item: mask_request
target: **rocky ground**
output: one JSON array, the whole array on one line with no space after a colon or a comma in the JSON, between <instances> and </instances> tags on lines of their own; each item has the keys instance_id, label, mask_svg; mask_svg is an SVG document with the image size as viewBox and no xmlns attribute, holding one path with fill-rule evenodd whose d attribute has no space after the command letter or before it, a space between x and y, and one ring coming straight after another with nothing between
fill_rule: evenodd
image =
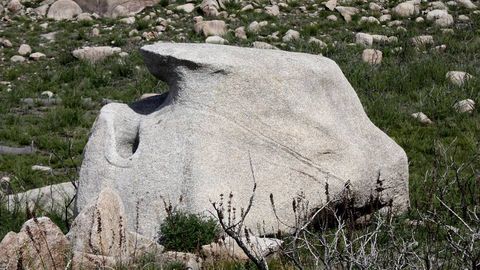
<instances>
[{"instance_id":1,"label":"rocky ground","mask_svg":"<svg viewBox=\"0 0 480 270\"><path fill-rule=\"evenodd\" d=\"M0 161L1 193L12 193L62 182L75 181L89 131L101 106L112 101L131 102L140 98L146 93L161 93L167 90L165 85L158 82L146 69L137 50L143 45L159 41L170 42L203 42L321 54L336 61L358 94L370 119L404 148L409 158L411 210L410 218L419 212L431 210L432 198L438 194L455 209L470 208L479 204L480 163L479 159L480 117L477 105L480 99L480 4L469 0L447 1L334 1L232 1L228 2L204 1L171 2L165 0L136 14L119 14L106 17L83 12L75 3L65 0L61 7L55 7L52 1L41 2L12 0L0 2ZM10 230L18 231L26 216L7 217L6 213L0 217L0 239ZM438 181L452 175L454 180Z\"/></svg>"}]
</instances>

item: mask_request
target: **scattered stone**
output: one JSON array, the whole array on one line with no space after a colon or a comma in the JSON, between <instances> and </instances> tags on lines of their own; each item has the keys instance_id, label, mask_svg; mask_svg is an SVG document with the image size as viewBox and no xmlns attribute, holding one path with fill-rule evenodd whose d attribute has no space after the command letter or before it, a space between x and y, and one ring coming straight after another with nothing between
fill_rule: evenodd
<instances>
[{"instance_id":1,"label":"scattered stone","mask_svg":"<svg viewBox=\"0 0 480 270\"><path fill-rule=\"evenodd\" d=\"M239 28L235 29L235 37L241 39L246 40L247 38L246 32L245 31L245 27L241 26L243 27L237 27Z\"/></svg>"},{"instance_id":2,"label":"scattered stone","mask_svg":"<svg viewBox=\"0 0 480 270\"><path fill-rule=\"evenodd\" d=\"M66 264L70 248L70 243L59 228L47 217L40 217L31 219L24 223L19 233L10 232L4 238L0 244L0 269L17 269L19 265L24 269L67 269Z\"/></svg>"},{"instance_id":3,"label":"scattered stone","mask_svg":"<svg viewBox=\"0 0 480 270\"><path fill-rule=\"evenodd\" d=\"M131 16L141 11L147 7L153 6L160 2L160 0L75 0L81 8L83 10L92 14L97 14L101 16L114 18L127 16Z\"/></svg>"},{"instance_id":4,"label":"scattered stone","mask_svg":"<svg viewBox=\"0 0 480 270\"><path fill-rule=\"evenodd\" d=\"M410 115L421 123L427 125L433 124L433 120L432 122L423 112L417 112Z\"/></svg>"},{"instance_id":5,"label":"scattered stone","mask_svg":"<svg viewBox=\"0 0 480 270\"><path fill-rule=\"evenodd\" d=\"M337 6L335 9L339 12L347 23L352 21L352 16L360 12L360 10L354 7Z\"/></svg>"},{"instance_id":6,"label":"scattered stone","mask_svg":"<svg viewBox=\"0 0 480 270\"><path fill-rule=\"evenodd\" d=\"M389 14L385 14L381 16L380 15L379 20L380 22L384 22L391 21L391 15Z\"/></svg>"},{"instance_id":7,"label":"scattered stone","mask_svg":"<svg viewBox=\"0 0 480 270\"><path fill-rule=\"evenodd\" d=\"M429 21L434 21L435 24L441 27L447 27L453 24L454 21L452 15L448 14L449 13L445 10L440 10L436 9L431 11L427 13L426 19Z\"/></svg>"},{"instance_id":8,"label":"scattered stone","mask_svg":"<svg viewBox=\"0 0 480 270\"><path fill-rule=\"evenodd\" d=\"M249 24L248 29L249 31L254 33L258 33L262 27L264 27L268 25L268 23L269 22L265 21L260 22L254 21L253 22Z\"/></svg>"},{"instance_id":9,"label":"scattered stone","mask_svg":"<svg viewBox=\"0 0 480 270\"><path fill-rule=\"evenodd\" d=\"M201 270L203 261L200 257L194 254L190 253L179 252L173 251L168 251L162 254L162 260L164 263L168 263L179 262L183 264L184 268L184 269L193 270Z\"/></svg>"},{"instance_id":10,"label":"scattered stone","mask_svg":"<svg viewBox=\"0 0 480 270\"><path fill-rule=\"evenodd\" d=\"M42 5L38 7L33 10L37 15L41 17L45 17L47 13L49 6L48 4L43 4L45 5Z\"/></svg>"},{"instance_id":11,"label":"scattered stone","mask_svg":"<svg viewBox=\"0 0 480 270\"><path fill-rule=\"evenodd\" d=\"M87 62L94 63L103 60L108 57L121 52L121 48L115 47L106 46L92 47L87 47L89 46L78 49L77 49L72 52L73 56L79 59L89 61Z\"/></svg>"},{"instance_id":12,"label":"scattered stone","mask_svg":"<svg viewBox=\"0 0 480 270\"><path fill-rule=\"evenodd\" d=\"M48 166L38 165L34 165L30 168L34 171L35 171L52 172L52 168Z\"/></svg>"},{"instance_id":13,"label":"scattered stone","mask_svg":"<svg viewBox=\"0 0 480 270\"><path fill-rule=\"evenodd\" d=\"M468 9L475 9L478 7L474 4L473 4L471 0L455 0L458 5Z\"/></svg>"},{"instance_id":14,"label":"scattered stone","mask_svg":"<svg viewBox=\"0 0 480 270\"><path fill-rule=\"evenodd\" d=\"M20 45L20 46L18 50L18 53L23 56L24 56L31 53L32 49L31 48L28 44L24 44Z\"/></svg>"},{"instance_id":15,"label":"scattered stone","mask_svg":"<svg viewBox=\"0 0 480 270\"><path fill-rule=\"evenodd\" d=\"M365 49L362 54L362 59L363 61L372 65L380 64L382 60L382 57L383 55L381 51L373 49Z\"/></svg>"},{"instance_id":16,"label":"scattered stone","mask_svg":"<svg viewBox=\"0 0 480 270\"><path fill-rule=\"evenodd\" d=\"M203 33L204 37L215 36L224 36L227 31L226 25L225 21L219 20L213 20L211 21L200 21L195 24L195 32L198 33Z\"/></svg>"},{"instance_id":17,"label":"scattered stone","mask_svg":"<svg viewBox=\"0 0 480 270\"><path fill-rule=\"evenodd\" d=\"M25 57L19 55L15 55L11 57L10 60L10 61L15 63L18 62L24 62L26 61Z\"/></svg>"},{"instance_id":18,"label":"scattered stone","mask_svg":"<svg viewBox=\"0 0 480 270\"><path fill-rule=\"evenodd\" d=\"M429 35L420 35L422 36L417 36L412 38L411 41L414 46L419 47L423 46L432 45L434 44L434 41L433 36Z\"/></svg>"},{"instance_id":19,"label":"scattered stone","mask_svg":"<svg viewBox=\"0 0 480 270\"><path fill-rule=\"evenodd\" d=\"M43 91L41 94L41 96L49 98L53 98L54 94L53 92L49 91Z\"/></svg>"},{"instance_id":20,"label":"scattered stone","mask_svg":"<svg viewBox=\"0 0 480 270\"><path fill-rule=\"evenodd\" d=\"M475 102L471 99L465 99L467 100L462 100L455 103L454 105L454 109L459 113L472 113L475 109Z\"/></svg>"},{"instance_id":21,"label":"scattered stone","mask_svg":"<svg viewBox=\"0 0 480 270\"><path fill-rule=\"evenodd\" d=\"M332 14L332 15L327 16L326 19L332 21L337 21L338 20L337 16L336 16Z\"/></svg>"},{"instance_id":22,"label":"scattered stone","mask_svg":"<svg viewBox=\"0 0 480 270\"><path fill-rule=\"evenodd\" d=\"M13 46L11 42L8 39L0 38L0 44L4 47L5 47L9 48Z\"/></svg>"},{"instance_id":23,"label":"scattered stone","mask_svg":"<svg viewBox=\"0 0 480 270\"><path fill-rule=\"evenodd\" d=\"M283 42L288 42L300 39L300 33L297 31L291 29L286 32L286 34L282 37Z\"/></svg>"},{"instance_id":24,"label":"scattered stone","mask_svg":"<svg viewBox=\"0 0 480 270\"><path fill-rule=\"evenodd\" d=\"M31 54L30 53L29 58L35 61L37 61L43 58L46 58L46 55L42 53L38 52L36 52Z\"/></svg>"},{"instance_id":25,"label":"scattered stone","mask_svg":"<svg viewBox=\"0 0 480 270\"><path fill-rule=\"evenodd\" d=\"M314 37L311 37L308 42L311 44L315 44L317 46L321 48L325 48L329 46L324 42Z\"/></svg>"},{"instance_id":26,"label":"scattered stone","mask_svg":"<svg viewBox=\"0 0 480 270\"><path fill-rule=\"evenodd\" d=\"M280 13L279 6L277 5L272 5L274 6L269 6L265 7L265 13L271 16L275 16L275 17L279 15Z\"/></svg>"},{"instance_id":27,"label":"scattered stone","mask_svg":"<svg viewBox=\"0 0 480 270\"><path fill-rule=\"evenodd\" d=\"M249 4L247 5L245 5L241 10L241 12L245 12L249 11L254 10L254 9L253 5Z\"/></svg>"},{"instance_id":28,"label":"scattered stone","mask_svg":"<svg viewBox=\"0 0 480 270\"><path fill-rule=\"evenodd\" d=\"M416 21L414 22L421 23L425 21L423 17L418 17L414 20Z\"/></svg>"},{"instance_id":29,"label":"scattered stone","mask_svg":"<svg viewBox=\"0 0 480 270\"><path fill-rule=\"evenodd\" d=\"M74 18L76 16L82 13L82 9L80 7L75 1L71 0L58 0L52 4L49 9L47 14L47 18L49 18L53 19L57 21L62 20L70 20Z\"/></svg>"},{"instance_id":30,"label":"scattered stone","mask_svg":"<svg viewBox=\"0 0 480 270\"><path fill-rule=\"evenodd\" d=\"M91 31L91 35L92 37L96 37L100 36L100 31L99 29L95 27L95 29L94 27Z\"/></svg>"},{"instance_id":31,"label":"scattered stone","mask_svg":"<svg viewBox=\"0 0 480 270\"><path fill-rule=\"evenodd\" d=\"M379 11L383 10L383 7L380 5L376 3L372 2L369 5L369 9L373 11Z\"/></svg>"},{"instance_id":32,"label":"scattered stone","mask_svg":"<svg viewBox=\"0 0 480 270\"><path fill-rule=\"evenodd\" d=\"M206 43L213 44L224 44L228 43L228 41L219 36L208 36L205 41Z\"/></svg>"},{"instance_id":33,"label":"scattered stone","mask_svg":"<svg viewBox=\"0 0 480 270\"><path fill-rule=\"evenodd\" d=\"M325 7L331 11L334 11L335 7L336 9L337 4L337 0L330 0L324 3Z\"/></svg>"},{"instance_id":34,"label":"scattered stone","mask_svg":"<svg viewBox=\"0 0 480 270\"><path fill-rule=\"evenodd\" d=\"M187 4L180 5L176 7L176 10L186 13L190 13L194 11L195 7L195 5L191 3L187 3Z\"/></svg>"},{"instance_id":35,"label":"scattered stone","mask_svg":"<svg viewBox=\"0 0 480 270\"><path fill-rule=\"evenodd\" d=\"M446 78L453 84L458 86L462 86L466 83L465 82L473 78L473 76L472 75L462 71L449 71L448 73L447 71Z\"/></svg>"},{"instance_id":36,"label":"scattered stone","mask_svg":"<svg viewBox=\"0 0 480 270\"><path fill-rule=\"evenodd\" d=\"M218 11L220 8L219 3L215 0L203 0L200 6L201 9L206 16L212 17L216 17L219 15L219 11Z\"/></svg>"},{"instance_id":37,"label":"scattered stone","mask_svg":"<svg viewBox=\"0 0 480 270\"><path fill-rule=\"evenodd\" d=\"M367 23L376 24L380 24L380 21L376 18L372 16L368 16L370 17L361 17L359 23Z\"/></svg>"},{"instance_id":38,"label":"scattered stone","mask_svg":"<svg viewBox=\"0 0 480 270\"><path fill-rule=\"evenodd\" d=\"M372 46L373 44L373 36L369 34L365 33L357 33L355 36L355 43L358 44L366 46Z\"/></svg>"},{"instance_id":39,"label":"scattered stone","mask_svg":"<svg viewBox=\"0 0 480 270\"><path fill-rule=\"evenodd\" d=\"M458 18L459 21L467 22L471 20L470 19L468 16L464 15L459 15Z\"/></svg>"},{"instance_id":40,"label":"scattered stone","mask_svg":"<svg viewBox=\"0 0 480 270\"><path fill-rule=\"evenodd\" d=\"M51 42L55 41L55 37L58 32L54 31L56 32L45 33L47 34L41 34L40 36L45 39L49 41L50 42Z\"/></svg>"},{"instance_id":41,"label":"scattered stone","mask_svg":"<svg viewBox=\"0 0 480 270\"><path fill-rule=\"evenodd\" d=\"M392 9L392 13L397 16L406 18L407 17L411 17L417 14L418 14L419 10L418 6L416 5L414 1L408 1L399 4Z\"/></svg>"},{"instance_id":42,"label":"scattered stone","mask_svg":"<svg viewBox=\"0 0 480 270\"><path fill-rule=\"evenodd\" d=\"M78 21L93 21L92 15L89 13L84 13L86 12L79 14L76 19Z\"/></svg>"},{"instance_id":43,"label":"scattered stone","mask_svg":"<svg viewBox=\"0 0 480 270\"><path fill-rule=\"evenodd\" d=\"M6 6L9 11L13 13L16 13L23 9L24 7L19 0L10 0Z\"/></svg>"},{"instance_id":44,"label":"scattered stone","mask_svg":"<svg viewBox=\"0 0 480 270\"><path fill-rule=\"evenodd\" d=\"M132 17L123 18L119 20L122 23L128 24L129 25L134 24L136 20L135 17L132 16Z\"/></svg>"}]
</instances>

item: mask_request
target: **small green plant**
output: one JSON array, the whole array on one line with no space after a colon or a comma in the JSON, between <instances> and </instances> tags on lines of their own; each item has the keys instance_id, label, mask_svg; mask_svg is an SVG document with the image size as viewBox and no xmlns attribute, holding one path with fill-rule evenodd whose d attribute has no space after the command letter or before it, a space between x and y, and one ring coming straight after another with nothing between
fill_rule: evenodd
<instances>
[{"instance_id":1,"label":"small green plant","mask_svg":"<svg viewBox=\"0 0 480 270\"><path fill-rule=\"evenodd\" d=\"M166 250L170 250L190 252L197 250L202 246L213 242L219 235L219 228L216 221L212 218L208 218L193 214L181 212L173 212L168 216L160 227L159 238L158 242L164 246Z\"/></svg>"}]
</instances>

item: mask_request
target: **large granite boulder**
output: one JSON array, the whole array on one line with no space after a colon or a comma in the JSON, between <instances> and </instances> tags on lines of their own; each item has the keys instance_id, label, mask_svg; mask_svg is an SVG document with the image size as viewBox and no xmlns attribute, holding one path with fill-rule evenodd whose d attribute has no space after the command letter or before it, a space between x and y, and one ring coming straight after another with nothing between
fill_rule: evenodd
<instances>
[{"instance_id":1,"label":"large granite boulder","mask_svg":"<svg viewBox=\"0 0 480 270\"><path fill-rule=\"evenodd\" d=\"M257 186L251 210L245 221L247 226L255 230L260 226L263 232L270 233L289 229L285 224L295 225L295 215L292 210L292 200L301 196L312 210L326 203L327 199L335 200L348 193L355 208L361 212L390 205L396 211L403 211L409 207L407 158L403 149L372 123L365 113L355 92L335 62L322 56L273 50L265 50L206 44L180 44L158 43L141 48L148 69L158 78L167 82L170 88L169 93L145 99L132 105L111 103L103 107L95 123L87 146L80 176L76 209L81 212L105 188L112 188L118 191L125 208L129 229L148 237L155 236L160 224L167 214L168 205L191 212L208 214L214 212L211 202L218 201L223 193L226 202L229 194L233 193L232 204L239 212L249 204L255 177ZM270 194L273 194L277 215L284 223L278 222L271 207Z\"/></svg>"},{"instance_id":2,"label":"large granite boulder","mask_svg":"<svg viewBox=\"0 0 480 270\"><path fill-rule=\"evenodd\" d=\"M146 7L152 6L158 3L160 0L95 0L97 1L89 0L75 0L84 12L95 13L107 17L117 17L128 16L137 13L141 11Z\"/></svg>"}]
</instances>

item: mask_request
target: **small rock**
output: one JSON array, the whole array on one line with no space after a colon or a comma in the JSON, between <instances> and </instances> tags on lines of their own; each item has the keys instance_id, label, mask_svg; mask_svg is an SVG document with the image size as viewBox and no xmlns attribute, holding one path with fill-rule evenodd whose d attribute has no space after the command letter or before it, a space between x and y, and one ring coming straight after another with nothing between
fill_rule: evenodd
<instances>
[{"instance_id":1,"label":"small rock","mask_svg":"<svg viewBox=\"0 0 480 270\"><path fill-rule=\"evenodd\" d=\"M459 15L458 18L459 21L467 22L471 20L470 19L468 16L464 15Z\"/></svg>"},{"instance_id":2,"label":"small rock","mask_svg":"<svg viewBox=\"0 0 480 270\"><path fill-rule=\"evenodd\" d=\"M437 9L431 11L427 13L426 19L429 21L434 21L435 24L441 27L447 27L453 24L454 21L452 15L448 14L449 13L445 10L441 10Z\"/></svg>"},{"instance_id":3,"label":"small rock","mask_svg":"<svg viewBox=\"0 0 480 270\"><path fill-rule=\"evenodd\" d=\"M91 35L92 37L96 37L100 36L100 31L99 29L95 27L95 29L94 27L91 31Z\"/></svg>"},{"instance_id":4,"label":"small rock","mask_svg":"<svg viewBox=\"0 0 480 270\"><path fill-rule=\"evenodd\" d=\"M381 16L380 15L379 20L381 22L386 22L391 20L391 15L389 14L385 14Z\"/></svg>"},{"instance_id":5,"label":"small rock","mask_svg":"<svg viewBox=\"0 0 480 270\"><path fill-rule=\"evenodd\" d=\"M392 9L392 13L400 17L411 17L417 14L419 11L418 7L416 6L414 1L408 1L399 4Z\"/></svg>"},{"instance_id":6,"label":"small rock","mask_svg":"<svg viewBox=\"0 0 480 270\"><path fill-rule=\"evenodd\" d=\"M360 10L354 7L337 6L335 9L339 12L347 23L352 21L352 16L360 12Z\"/></svg>"},{"instance_id":7,"label":"small rock","mask_svg":"<svg viewBox=\"0 0 480 270\"><path fill-rule=\"evenodd\" d=\"M380 24L380 21L376 18L372 16L368 16L370 17L361 17L359 23L367 23L376 24Z\"/></svg>"},{"instance_id":8,"label":"small rock","mask_svg":"<svg viewBox=\"0 0 480 270\"><path fill-rule=\"evenodd\" d=\"M267 21L263 21L259 23L260 22L254 21L253 22L249 24L248 29L251 32L255 33L259 32L261 28L267 26L268 24L268 22Z\"/></svg>"},{"instance_id":9,"label":"small rock","mask_svg":"<svg viewBox=\"0 0 480 270\"><path fill-rule=\"evenodd\" d=\"M355 36L355 43L358 44L366 46L372 46L373 42L373 36L369 34L365 33L357 33Z\"/></svg>"},{"instance_id":10,"label":"small rock","mask_svg":"<svg viewBox=\"0 0 480 270\"><path fill-rule=\"evenodd\" d=\"M136 20L135 17L125 17L127 18L123 18L119 20L119 22L130 25L135 23Z\"/></svg>"},{"instance_id":11,"label":"small rock","mask_svg":"<svg viewBox=\"0 0 480 270\"><path fill-rule=\"evenodd\" d=\"M471 0L456 0L456 3L458 3L458 5L468 9L476 9L477 7L476 5L471 2Z\"/></svg>"},{"instance_id":12,"label":"small rock","mask_svg":"<svg viewBox=\"0 0 480 270\"><path fill-rule=\"evenodd\" d=\"M41 94L41 96L46 96L48 98L52 98L54 95L54 93L50 91L43 91Z\"/></svg>"},{"instance_id":13,"label":"small rock","mask_svg":"<svg viewBox=\"0 0 480 270\"><path fill-rule=\"evenodd\" d=\"M239 11L244 12L250 11L255 9L254 8L253 5L249 4L245 6Z\"/></svg>"},{"instance_id":14,"label":"small rock","mask_svg":"<svg viewBox=\"0 0 480 270\"><path fill-rule=\"evenodd\" d=\"M11 42L8 39L0 38L0 43L3 47L7 47L9 48L13 46Z\"/></svg>"},{"instance_id":15,"label":"small rock","mask_svg":"<svg viewBox=\"0 0 480 270\"><path fill-rule=\"evenodd\" d=\"M190 13L194 11L195 7L195 5L191 3L187 3L187 4L177 6L176 9L178 11L180 11L186 13Z\"/></svg>"},{"instance_id":16,"label":"small rock","mask_svg":"<svg viewBox=\"0 0 480 270\"><path fill-rule=\"evenodd\" d=\"M18 50L18 53L23 56L24 56L31 53L32 49L31 48L28 44L24 44L20 45L20 46Z\"/></svg>"},{"instance_id":17,"label":"small rock","mask_svg":"<svg viewBox=\"0 0 480 270\"><path fill-rule=\"evenodd\" d=\"M48 166L38 165L34 165L30 168L34 171L52 172L52 168Z\"/></svg>"},{"instance_id":18,"label":"small rock","mask_svg":"<svg viewBox=\"0 0 480 270\"><path fill-rule=\"evenodd\" d=\"M210 36L208 37L207 37L205 41L206 43L215 44L224 44L228 43L228 41L219 36Z\"/></svg>"},{"instance_id":19,"label":"small rock","mask_svg":"<svg viewBox=\"0 0 480 270\"><path fill-rule=\"evenodd\" d=\"M381 63L383 54L382 53L381 51L373 49L365 49L362 54L362 59L363 61L372 65L379 64Z\"/></svg>"},{"instance_id":20,"label":"small rock","mask_svg":"<svg viewBox=\"0 0 480 270\"><path fill-rule=\"evenodd\" d=\"M104 46L99 46L97 47L84 47L80 49L77 49L72 52L73 56L79 59L88 61L91 63L95 63L115 54L121 52L121 48L116 47Z\"/></svg>"},{"instance_id":21,"label":"small rock","mask_svg":"<svg viewBox=\"0 0 480 270\"><path fill-rule=\"evenodd\" d=\"M6 6L9 11L13 13L16 13L23 9L24 7L19 0L12 0L8 2L7 6Z\"/></svg>"},{"instance_id":22,"label":"small rock","mask_svg":"<svg viewBox=\"0 0 480 270\"><path fill-rule=\"evenodd\" d=\"M286 32L286 34L282 37L283 42L288 42L300 39L300 33L297 31L291 29Z\"/></svg>"},{"instance_id":23,"label":"small rock","mask_svg":"<svg viewBox=\"0 0 480 270\"><path fill-rule=\"evenodd\" d=\"M328 20L333 21L337 21L338 20L337 16L333 15L330 15L325 18Z\"/></svg>"},{"instance_id":24,"label":"small rock","mask_svg":"<svg viewBox=\"0 0 480 270\"><path fill-rule=\"evenodd\" d=\"M314 37L311 37L308 42L311 44L313 44L321 48L326 48L328 45L324 42Z\"/></svg>"},{"instance_id":25,"label":"small rock","mask_svg":"<svg viewBox=\"0 0 480 270\"><path fill-rule=\"evenodd\" d=\"M418 17L414 20L416 21L414 22L421 23L425 21L423 17Z\"/></svg>"},{"instance_id":26,"label":"small rock","mask_svg":"<svg viewBox=\"0 0 480 270\"><path fill-rule=\"evenodd\" d=\"M427 125L433 124L433 120L432 122L423 112L417 112L410 115L421 123Z\"/></svg>"},{"instance_id":27,"label":"small rock","mask_svg":"<svg viewBox=\"0 0 480 270\"><path fill-rule=\"evenodd\" d=\"M369 5L369 9L373 11L380 11L384 8L383 7L376 3L372 2Z\"/></svg>"},{"instance_id":28,"label":"small rock","mask_svg":"<svg viewBox=\"0 0 480 270\"><path fill-rule=\"evenodd\" d=\"M26 61L25 57L19 55L15 55L11 57L10 60L12 62L22 62Z\"/></svg>"},{"instance_id":29,"label":"small rock","mask_svg":"<svg viewBox=\"0 0 480 270\"><path fill-rule=\"evenodd\" d=\"M247 38L246 32L245 31L245 27L237 27L239 28L235 29L235 37L236 37L240 39L246 40Z\"/></svg>"},{"instance_id":30,"label":"small rock","mask_svg":"<svg viewBox=\"0 0 480 270\"><path fill-rule=\"evenodd\" d=\"M202 246L202 254L206 255L206 260L234 260L247 261L250 259L248 257L238 245L233 238L229 237L225 237L225 239L220 239L216 242L206 245ZM243 237L241 238L243 243L248 243L247 246L251 253L258 257L264 258L273 255L280 250L283 241L273 238L265 238L253 236L249 236L249 238Z\"/></svg>"},{"instance_id":31,"label":"small rock","mask_svg":"<svg viewBox=\"0 0 480 270\"><path fill-rule=\"evenodd\" d=\"M455 103L454 105L454 109L459 113L472 113L475 109L475 102L471 99L465 99L467 100L462 100Z\"/></svg>"},{"instance_id":32,"label":"small rock","mask_svg":"<svg viewBox=\"0 0 480 270\"><path fill-rule=\"evenodd\" d=\"M82 13L82 10L78 4L72 0L57 0L57 1L53 3L50 7L48 11L47 17L58 21L59 20L70 20L74 18L76 16Z\"/></svg>"},{"instance_id":33,"label":"small rock","mask_svg":"<svg viewBox=\"0 0 480 270\"><path fill-rule=\"evenodd\" d=\"M429 35L420 35L422 36L417 36L412 38L411 41L414 46L418 47L423 46L430 45L434 44L434 41L433 36Z\"/></svg>"},{"instance_id":34,"label":"small rock","mask_svg":"<svg viewBox=\"0 0 480 270\"><path fill-rule=\"evenodd\" d=\"M42 53L38 52L36 52L31 54L30 53L29 58L35 61L37 61L41 59L46 57L46 55Z\"/></svg>"},{"instance_id":35,"label":"small rock","mask_svg":"<svg viewBox=\"0 0 480 270\"><path fill-rule=\"evenodd\" d=\"M139 99L140 100L142 100L152 97L161 95L157 93L144 93Z\"/></svg>"},{"instance_id":36,"label":"small rock","mask_svg":"<svg viewBox=\"0 0 480 270\"><path fill-rule=\"evenodd\" d=\"M473 76L472 75L462 71L449 71L448 73L447 71L446 78L453 84L459 86L463 86L465 82L473 78Z\"/></svg>"},{"instance_id":37,"label":"small rock","mask_svg":"<svg viewBox=\"0 0 480 270\"><path fill-rule=\"evenodd\" d=\"M279 6L275 5L271 6L269 6L265 7L265 10L266 14L270 15L271 16L275 16L275 17L279 15L280 13Z\"/></svg>"},{"instance_id":38,"label":"small rock","mask_svg":"<svg viewBox=\"0 0 480 270\"><path fill-rule=\"evenodd\" d=\"M93 19L90 13L82 13L78 15L76 19L78 21L93 21Z\"/></svg>"},{"instance_id":39,"label":"small rock","mask_svg":"<svg viewBox=\"0 0 480 270\"><path fill-rule=\"evenodd\" d=\"M324 3L325 7L331 11L332 11L336 8L337 4L337 0L330 0Z\"/></svg>"}]
</instances>

